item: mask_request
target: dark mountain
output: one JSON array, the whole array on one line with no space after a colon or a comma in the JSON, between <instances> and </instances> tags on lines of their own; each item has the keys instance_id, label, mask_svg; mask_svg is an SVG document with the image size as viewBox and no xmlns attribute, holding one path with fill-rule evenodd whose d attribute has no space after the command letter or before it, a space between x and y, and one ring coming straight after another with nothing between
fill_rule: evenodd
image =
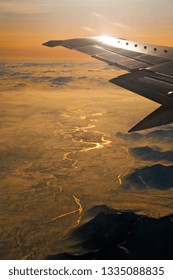
<instances>
[{"instance_id":1,"label":"dark mountain","mask_svg":"<svg viewBox=\"0 0 173 280\"><path fill-rule=\"evenodd\" d=\"M97 208L96 212L94 208L92 209L94 213L100 211L95 217L88 222L80 226L70 234L70 238L78 242L76 246L86 252L83 254L63 253L55 255L49 256L46 259L58 260L63 259L71 259L75 260L80 259L122 259L173 259L173 215L167 216L159 219L143 216L129 211L121 212L111 209L109 213L108 208L101 206Z\"/></svg>"}]
</instances>

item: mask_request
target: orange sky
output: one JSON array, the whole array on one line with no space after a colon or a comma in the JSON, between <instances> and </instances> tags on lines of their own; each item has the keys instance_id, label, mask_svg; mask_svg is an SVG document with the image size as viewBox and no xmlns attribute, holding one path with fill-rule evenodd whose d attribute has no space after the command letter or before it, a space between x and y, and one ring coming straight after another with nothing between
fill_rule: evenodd
<instances>
[{"instance_id":1,"label":"orange sky","mask_svg":"<svg viewBox=\"0 0 173 280\"><path fill-rule=\"evenodd\" d=\"M0 40L0 57L3 58L61 58L86 58L84 55L61 48L47 48L40 45L44 42L53 39L62 39L76 37L94 36L102 34L126 38L130 40L142 41L148 43L152 43L173 46L173 31L172 33L173 19L172 15L173 7L173 0L167 0L99 0L95 1L91 0L86 1L80 0L37 0L33 1L25 0L0 0L0 21L1 25Z\"/></svg>"}]
</instances>

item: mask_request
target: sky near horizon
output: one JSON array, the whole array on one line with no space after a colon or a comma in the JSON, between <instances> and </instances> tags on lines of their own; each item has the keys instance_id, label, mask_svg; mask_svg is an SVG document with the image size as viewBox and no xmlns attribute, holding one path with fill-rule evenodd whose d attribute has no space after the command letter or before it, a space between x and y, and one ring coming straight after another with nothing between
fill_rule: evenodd
<instances>
[{"instance_id":1,"label":"sky near horizon","mask_svg":"<svg viewBox=\"0 0 173 280\"><path fill-rule=\"evenodd\" d=\"M66 57L84 57L84 55L75 54L62 48L51 49L42 47L42 43L49 40L101 35L108 35L125 38L132 40L171 46L173 45L173 34L172 30L173 24L173 18L172 14L173 8L173 0L92 0L85 1L81 0L0 0L0 23L1 27L0 36L0 57L5 58L9 57L16 58L34 58L50 57L55 58Z\"/></svg>"}]
</instances>

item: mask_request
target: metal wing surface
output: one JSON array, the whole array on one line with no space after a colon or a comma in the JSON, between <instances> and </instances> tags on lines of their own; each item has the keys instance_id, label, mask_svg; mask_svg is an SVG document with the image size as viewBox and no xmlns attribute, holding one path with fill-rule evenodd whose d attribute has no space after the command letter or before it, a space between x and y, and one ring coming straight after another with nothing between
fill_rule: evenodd
<instances>
[{"instance_id":1,"label":"metal wing surface","mask_svg":"<svg viewBox=\"0 0 173 280\"><path fill-rule=\"evenodd\" d=\"M128 71L129 73L120 76L110 80L110 82L147 98L161 104L161 106L157 110L153 112L132 128L129 132L150 128L171 123L173 122L173 47L167 47L151 45L105 36L96 36L98 37L81 38L62 40L53 40L42 44L49 47L62 46L71 49L73 49L86 54L94 58L105 62L111 65Z\"/></svg>"}]
</instances>

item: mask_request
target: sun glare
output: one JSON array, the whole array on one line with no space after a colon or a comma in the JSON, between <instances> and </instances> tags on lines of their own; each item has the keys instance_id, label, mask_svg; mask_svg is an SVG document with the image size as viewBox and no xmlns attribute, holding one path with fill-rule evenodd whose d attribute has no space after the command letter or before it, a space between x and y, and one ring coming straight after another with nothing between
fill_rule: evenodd
<instances>
[{"instance_id":1,"label":"sun glare","mask_svg":"<svg viewBox=\"0 0 173 280\"><path fill-rule=\"evenodd\" d=\"M101 35L103 36L98 36L96 37L98 41L111 46L116 46L117 44L117 39L114 38L109 36Z\"/></svg>"}]
</instances>

